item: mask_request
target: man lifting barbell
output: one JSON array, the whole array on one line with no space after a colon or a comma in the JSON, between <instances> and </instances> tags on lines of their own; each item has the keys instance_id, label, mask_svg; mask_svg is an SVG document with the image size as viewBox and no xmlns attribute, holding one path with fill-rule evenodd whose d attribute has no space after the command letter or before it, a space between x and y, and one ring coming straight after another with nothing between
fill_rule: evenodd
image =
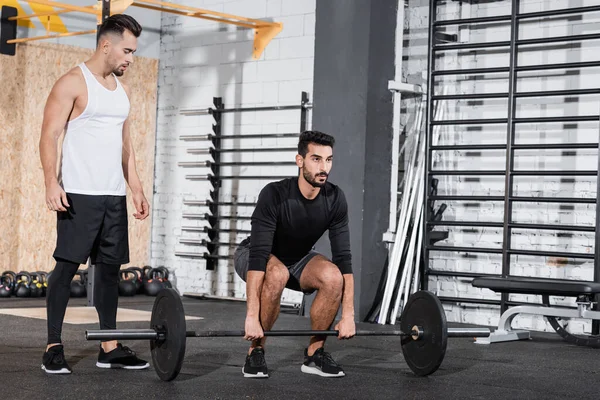
<instances>
[{"instance_id":1,"label":"man lifting barbell","mask_svg":"<svg viewBox=\"0 0 600 400\"><path fill-rule=\"evenodd\" d=\"M284 288L310 293L318 291L310 311L312 330L326 330L332 325L341 303L342 307L341 321L335 327L341 339L352 338L355 333L354 308L354 288L349 237L347 203L342 189L326 180L332 167L334 138L327 134L316 131L306 131L300 135L296 163L300 170L299 178L289 178L266 185L260 193L252 218L252 227L250 237L244 240L235 251L234 260L236 272L246 282L247 312L245 323L245 339L252 341L243 369L244 377L268 378L268 371L264 355L265 338L263 330L270 330L278 317L280 300ZM304 354L304 362L301 367L302 372L328 377L341 377L345 375L343 370L324 348L326 336L312 336ZM328 230L332 249L332 261L313 250L315 243Z\"/></svg>"},{"instance_id":2,"label":"man lifting barbell","mask_svg":"<svg viewBox=\"0 0 600 400\"><path fill-rule=\"evenodd\" d=\"M130 90L117 79L133 61L133 57L142 28L133 18L125 15L112 15L100 25L98 46L93 56L68 72L56 82L46 102L40 144L40 153L45 179L47 208L57 213L57 245L53 255L57 263L48 284L47 301L48 341L42 362L42 370L54 374L68 374L72 371L65 359L61 338L62 326L70 294L70 284L80 264L85 264L89 256L98 273L94 296L101 329L115 329L118 300L118 283L120 266L129 262L127 205L126 200L126 180L131 190L136 211L133 217L142 220L148 216L149 208L136 170L133 146L129 130ZM144 369L150 367L147 362L138 358L132 350L116 341L104 341L100 347L97 366L103 368ZM59 174L57 178L57 141L64 130L65 135Z\"/></svg>"}]
</instances>

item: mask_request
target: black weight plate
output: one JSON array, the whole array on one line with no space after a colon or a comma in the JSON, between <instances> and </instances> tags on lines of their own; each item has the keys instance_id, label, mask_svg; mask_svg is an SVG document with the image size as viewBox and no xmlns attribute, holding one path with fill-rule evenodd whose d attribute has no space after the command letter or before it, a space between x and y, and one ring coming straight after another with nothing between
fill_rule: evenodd
<instances>
[{"instance_id":1,"label":"black weight plate","mask_svg":"<svg viewBox=\"0 0 600 400\"><path fill-rule=\"evenodd\" d=\"M182 366L186 348L186 325L184 309L179 295L175 290L166 288L160 291L155 300L152 312L151 321L151 329L160 329L161 326L166 332L166 338L163 340L151 340L150 343L153 365L158 376L164 381L170 381L176 378L180 371Z\"/></svg>"},{"instance_id":2,"label":"black weight plate","mask_svg":"<svg viewBox=\"0 0 600 400\"><path fill-rule=\"evenodd\" d=\"M441 364L445 355L448 337L446 316L440 301L433 293L426 291L418 291L410 296L401 315L400 327L403 332L409 333L415 325L420 327L423 332L421 339L415 340L410 336L402 337L402 349L405 360L413 372L419 376L426 376L435 372Z\"/></svg>"}]
</instances>

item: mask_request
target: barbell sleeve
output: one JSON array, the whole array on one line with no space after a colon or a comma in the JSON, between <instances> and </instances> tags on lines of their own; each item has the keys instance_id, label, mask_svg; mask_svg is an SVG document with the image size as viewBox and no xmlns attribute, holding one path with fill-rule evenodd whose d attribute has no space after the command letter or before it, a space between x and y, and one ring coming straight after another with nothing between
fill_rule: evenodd
<instances>
[{"instance_id":1,"label":"barbell sleeve","mask_svg":"<svg viewBox=\"0 0 600 400\"><path fill-rule=\"evenodd\" d=\"M490 329L486 328L448 328L448 338L452 337L456 338L461 337L489 337L491 333Z\"/></svg>"},{"instance_id":2,"label":"barbell sleeve","mask_svg":"<svg viewBox=\"0 0 600 400\"><path fill-rule=\"evenodd\" d=\"M114 340L155 340L159 339L159 333L153 329L123 329L119 330L86 330L86 340L99 340L103 341Z\"/></svg>"}]
</instances>

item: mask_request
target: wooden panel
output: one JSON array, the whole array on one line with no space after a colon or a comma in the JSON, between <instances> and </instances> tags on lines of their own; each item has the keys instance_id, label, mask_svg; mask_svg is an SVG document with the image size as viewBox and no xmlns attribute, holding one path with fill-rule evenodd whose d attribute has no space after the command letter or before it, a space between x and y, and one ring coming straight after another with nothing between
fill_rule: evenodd
<instances>
[{"instance_id":1,"label":"wooden panel","mask_svg":"<svg viewBox=\"0 0 600 400\"><path fill-rule=\"evenodd\" d=\"M52 257L56 240L56 215L45 207L45 189L39 153L39 141L44 108L47 97L56 80L68 70L91 57L92 50L69 46L38 42L18 45L16 57L0 56L0 72L2 87L0 94L0 187L0 270L51 270L55 263ZM137 168L148 200L152 205L157 88L158 60L139 57L122 78L132 89L131 124L137 162ZM130 195L128 200L129 216L130 257L132 265L141 265L149 263L150 232L152 215L144 221L136 221L132 215L135 210Z\"/></svg>"}]
</instances>

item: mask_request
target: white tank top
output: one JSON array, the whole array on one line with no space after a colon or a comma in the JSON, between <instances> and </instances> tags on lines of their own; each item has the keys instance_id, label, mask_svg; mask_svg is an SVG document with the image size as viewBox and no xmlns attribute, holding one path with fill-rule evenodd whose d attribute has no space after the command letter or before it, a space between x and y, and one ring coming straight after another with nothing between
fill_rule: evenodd
<instances>
[{"instance_id":1,"label":"white tank top","mask_svg":"<svg viewBox=\"0 0 600 400\"><path fill-rule=\"evenodd\" d=\"M62 148L62 156L58 179L66 193L71 193L93 195L111 195L122 196L126 195L126 184L122 167L123 124L129 114L130 104L127 94L115 76L117 87L113 92L99 83L85 64L81 62L80 66L86 83L88 98L86 107L82 114L67 123L65 136Z\"/></svg>"}]
</instances>

